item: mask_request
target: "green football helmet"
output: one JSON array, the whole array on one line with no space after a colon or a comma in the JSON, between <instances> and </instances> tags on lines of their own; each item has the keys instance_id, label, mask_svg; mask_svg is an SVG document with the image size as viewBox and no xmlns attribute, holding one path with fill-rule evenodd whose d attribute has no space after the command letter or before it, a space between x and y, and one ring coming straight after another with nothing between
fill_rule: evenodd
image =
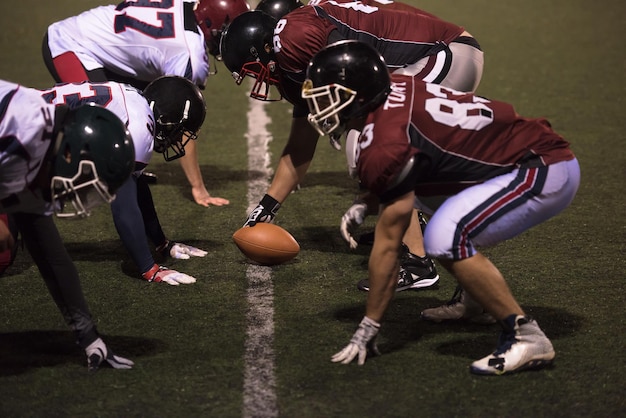
<instances>
[{"instance_id":1,"label":"green football helmet","mask_svg":"<svg viewBox=\"0 0 626 418\"><path fill-rule=\"evenodd\" d=\"M90 103L68 111L64 118L57 125L58 134L52 152L51 202L56 215L60 217L84 217L89 215L91 209L103 203L109 203L114 199L116 190L129 178L134 169L135 161L135 148L130 134L120 119L112 112L100 106Z\"/></svg>"}]
</instances>

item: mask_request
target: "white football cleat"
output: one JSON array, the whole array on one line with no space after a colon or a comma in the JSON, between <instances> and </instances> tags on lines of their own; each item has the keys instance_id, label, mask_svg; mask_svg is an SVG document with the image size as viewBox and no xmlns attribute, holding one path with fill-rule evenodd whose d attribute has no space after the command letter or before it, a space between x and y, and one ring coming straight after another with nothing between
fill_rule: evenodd
<instances>
[{"instance_id":1,"label":"white football cleat","mask_svg":"<svg viewBox=\"0 0 626 418\"><path fill-rule=\"evenodd\" d=\"M529 369L541 368L551 364L555 356L555 352L550 341L539 327L536 321L526 316L518 315L510 315L503 323L504 329L501 333L497 349L491 354L471 364L470 371L475 374L488 375L499 375Z\"/></svg>"}]
</instances>

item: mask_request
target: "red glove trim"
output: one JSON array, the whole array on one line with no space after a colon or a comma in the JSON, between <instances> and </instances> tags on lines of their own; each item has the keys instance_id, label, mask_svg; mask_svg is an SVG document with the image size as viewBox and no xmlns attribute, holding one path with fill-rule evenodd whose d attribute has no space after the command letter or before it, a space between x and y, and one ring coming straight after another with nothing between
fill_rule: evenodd
<instances>
[{"instance_id":1,"label":"red glove trim","mask_svg":"<svg viewBox=\"0 0 626 418\"><path fill-rule=\"evenodd\" d=\"M154 264L154 265L151 269L146 272L142 274L143 279L147 280L149 282L160 282L161 280L158 276L157 278L157 273L163 269L164 271L165 269L166 268L156 265L158 264Z\"/></svg>"}]
</instances>

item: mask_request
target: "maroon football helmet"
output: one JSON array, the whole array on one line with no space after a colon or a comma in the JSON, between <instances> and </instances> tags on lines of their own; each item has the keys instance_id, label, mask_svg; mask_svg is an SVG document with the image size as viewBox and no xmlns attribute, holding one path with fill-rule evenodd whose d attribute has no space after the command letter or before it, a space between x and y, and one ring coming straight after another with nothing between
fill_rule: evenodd
<instances>
[{"instance_id":1,"label":"maroon football helmet","mask_svg":"<svg viewBox=\"0 0 626 418\"><path fill-rule=\"evenodd\" d=\"M219 52L220 39L223 31L234 18L250 9L245 0L200 0L194 12L196 20L204 35L206 43L209 53L218 59L221 59Z\"/></svg>"}]
</instances>

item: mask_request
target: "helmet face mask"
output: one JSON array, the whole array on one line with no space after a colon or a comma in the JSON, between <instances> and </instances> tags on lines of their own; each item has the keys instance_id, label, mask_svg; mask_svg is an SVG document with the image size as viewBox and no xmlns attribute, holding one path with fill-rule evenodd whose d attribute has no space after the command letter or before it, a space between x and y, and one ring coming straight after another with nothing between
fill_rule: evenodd
<instances>
[{"instance_id":1,"label":"helmet face mask","mask_svg":"<svg viewBox=\"0 0 626 418\"><path fill-rule=\"evenodd\" d=\"M349 120L363 117L384 103L391 89L390 75L383 58L374 48L362 42L351 40L343 40L327 46L321 50L312 58L307 67L305 80L302 86L301 97L306 100L309 110L308 120L320 134L338 136L342 134Z\"/></svg>"},{"instance_id":2,"label":"helmet face mask","mask_svg":"<svg viewBox=\"0 0 626 418\"><path fill-rule=\"evenodd\" d=\"M185 155L184 147L191 140L196 140L198 132L203 123L206 116L206 105L200 89L190 81L182 77L172 76L164 76L153 81L144 89L143 94L147 99L155 117L154 151L161 153L166 161L172 161Z\"/></svg>"},{"instance_id":3,"label":"helmet face mask","mask_svg":"<svg viewBox=\"0 0 626 418\"><path fill-rule=\"evenodd\" d=\"M313 88L310 80L306 80L303 84L302 91L302 96L307 102L310 112L307 118L309 122L316 130L321 135L328 135L332 134L339 135L343 132L345 121L340 114L343 110L347 108L354 102L357 92L338 84L332 84Z\"/></svg>"},{"instance_id":4,"label":"helmet face mask","mask_svg":"<svg viewBox=\"0 0 626 418\"><path fill-rule=\"evenodd\" d=\"M262 101L278 101L282 99L282 95L277 98L272 98L270 91L271 87L279 84L279 80L274 73L275 73L275 64L272 60L266 66L259 61L255 62L248 62L243 65L240 73L233 73L236 82L239 86L247 76L254 78L254 82L251 90L250 97Z\"/></svg>"},{"instance_id":5,"label":"helmet face mask","mask_svg":"<svg viewBox=\"0 0 626 418\"><path fill-rule=\"evenodd\" d=\"M63 120L53 148L50 186L52 207L57 216L65 218L89 216L91 210L102 203L109 203L114 199L116 190L128 179L134 168L135 160L135 148L130 134L120 119L110 111L93 103L89 103L69 111Z\"/></svg>"},{"instance_id":6,"label":"helmet face mask","mask_svg":"<svg viewBox=\"0 0 626 418\"><path fill-rule=\"evenodd\" d=\"M55 209L55 213L58 217L65 218L84 217L89 216L92 209L103 203L111 203L114 199L116 195L110 193L106 184L99 179L95 165L92 161L84 160L79 163L79 169L75 176L71 178L59 176L53 176L51 180L52 200L52 204Z\"/></svg>"}]
</instances>

